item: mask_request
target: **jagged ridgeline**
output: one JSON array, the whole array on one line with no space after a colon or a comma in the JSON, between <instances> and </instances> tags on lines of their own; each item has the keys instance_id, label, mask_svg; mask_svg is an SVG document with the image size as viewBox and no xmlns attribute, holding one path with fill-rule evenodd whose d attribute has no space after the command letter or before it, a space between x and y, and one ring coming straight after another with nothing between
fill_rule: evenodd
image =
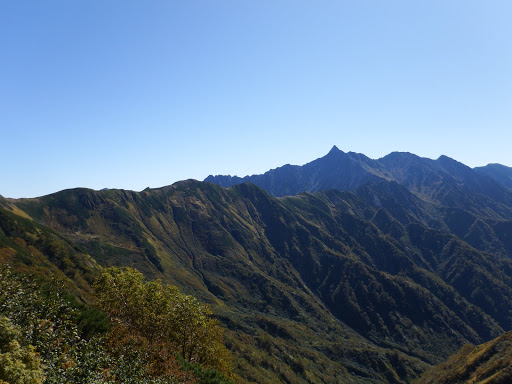
<instances>
[{"instance_id":1,"label":"jagged ridgeline","mask_svg":"<svg viewBox=\"0 0 512 384\"><path fill-rule=\"evenodd\" d=\"M3 200L4 210L11 216L22 214L45 226L100 266L128 266L137 268L150 279L159 278L210 304L217 318L226 326L226 342L234 357L234 369L243 382L264 383L409 383L432 365L442 361L466 343L481 344L511 329L512 323L512 204L512 192L502 183L446 157L431 161L409 154L392 154L378 161L333 149L327 156L301 168L293 166L285 178L274 169L271 194L296 196L276 197L250 182L225 188L208 182L186 181L167 187L136 192L117 190L94 191L85 189L68 190L35 199ZM299 179L303 184L278 194L296 184Z\"/></svg>"}]
</instances>

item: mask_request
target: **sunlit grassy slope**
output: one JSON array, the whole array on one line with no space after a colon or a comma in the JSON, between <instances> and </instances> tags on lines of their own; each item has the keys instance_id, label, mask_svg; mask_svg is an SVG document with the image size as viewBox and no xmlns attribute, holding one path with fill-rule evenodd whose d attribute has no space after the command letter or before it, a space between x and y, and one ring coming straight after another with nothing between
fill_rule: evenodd
<instances>
[{"instance_id":1,"label":"sunlit grassy slope","mask_svg":"<svg viewBox=\"0 0 512 384\"><path fill-rule=\"evenodd\" d=\"M508 332L493 340L478 346L466 345L453 355L445 362L431 369L422 376L419 380L415 381L416 384L437 384L460 383L483 384L504 384L512 382L512 332Z\"/></svg>"}]
</instances>

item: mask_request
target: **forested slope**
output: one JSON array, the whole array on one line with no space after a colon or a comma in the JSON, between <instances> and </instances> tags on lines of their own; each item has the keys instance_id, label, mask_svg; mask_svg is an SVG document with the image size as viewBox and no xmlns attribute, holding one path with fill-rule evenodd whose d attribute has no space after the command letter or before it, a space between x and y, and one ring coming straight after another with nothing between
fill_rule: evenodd
<instances>
[{"instance_id":1,"label":"forested slope","mask_svg":"<svg viewBox=\"0 0 512 384\"><path fill-rule=\"evenodd\" d=\"M439 362L467 342L477 344L495 337L512 326L512 314L508 307L512 294L510 248L500 227L509 228L505 220L480 216L473 212L445 208L421 199L397 183L381 180L365 184L353 192L331 191L277 199L254 185L244 184L227 189L207 183L187 181L159 189L149 189L139 193L119 190L94 191L82 189L64 191L36 199L8 200L9 205L67 237L103 266L134 266L151 278L161 278L211 303L215 314L228 327L227 344L235 354L235 370L248 382L338 382L353 379L357 382L408 382L431 364ZM452 217L460 212L479 222L468 242L456 233L457 224Z\"/></svg>"}]
</instances>

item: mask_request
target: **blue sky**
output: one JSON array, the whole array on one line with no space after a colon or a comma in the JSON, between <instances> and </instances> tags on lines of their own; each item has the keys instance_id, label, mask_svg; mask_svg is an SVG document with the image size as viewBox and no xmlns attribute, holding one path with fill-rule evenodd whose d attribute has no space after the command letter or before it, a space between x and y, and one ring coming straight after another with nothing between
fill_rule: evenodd
<instances>
[{"instance_id":1,"label":"blue sky","mask_svg":"<svg viewBox=\"0 0 512 384\"><path fill-rule=\"evenodd\" d=\"M0 194L6 197L33 197L72 187L141 189L166 185L187 178L203 179L210 174L244 175L264 172L287 163L303 164L326 154L334 144L344 151L359 152L376 159L394 151L406 151L434 159L443 153L473 167L498 162L512 167L512 2L506 0L302 1L260 0L256 1L192 0L138 1L91 0L31 1L0 1L0 130L2 141L0 177Z\"/></svg>"}]
</instances>

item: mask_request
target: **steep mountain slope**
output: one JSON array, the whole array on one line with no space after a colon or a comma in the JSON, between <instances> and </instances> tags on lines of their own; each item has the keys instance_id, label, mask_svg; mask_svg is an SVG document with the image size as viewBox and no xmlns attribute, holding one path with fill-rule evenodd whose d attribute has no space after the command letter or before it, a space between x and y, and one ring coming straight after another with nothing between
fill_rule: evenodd
<instances>
[{"instance_id":1,"label":"steep mountain slope","mask_svg":"<svg viewBox=\"0 0 512 384\"><path fill-rule=\"evenodd\" d=\"M17 270L45 277L52 277L64 282L68 288L83 299L87 299L90 287L99 270L97 263L79 247L54 231L27 218L19 216L20 211L12 208L4 201L4 208L0 206L0 263L13 265Z\"/></svg>"},{"instance_id":2,"label":"steep mountain slope","mask_svg":"<svg viewBox=\"0 0 512 384\"><path fill-rule=\"evenodd\" d=\"M499 164L488 164L487 166L474 168L475 171L486 175L490 177L499 183L512 190L512 168Z\"/></svg>"},{"instance_id":3,"label":"steep mountain slope","mask_svg":"<svg viewBox=\"0 0 512 384\"><path fill-rule=\"evenodd\" d=\"M512 382L512 332L508 332L501 336L484 344L475 347L471 345L466 345L453 355L445 362L433 368L424 374L419 380L415 381L416 384L438 384L459 383L490 384L506 384Z\"/></svg>"},{"instance_id":4,"label":"steep mountain slope","mask_svg":"<svg viewBox=\"0 0 512 384\"><path fill-rule=\"evenodd\" d=\"M172 281L209 299L216 308L218 314L234 331L230 341L232 349L238 352L244 359L239 361L239 370L250 382L340 382L357 375L360 382L385 382L388 375L392 382L401 382L395 370L401 370L401 375L406 377L415 376L425 364L393 350L383 350L369 343L335 319L304 285L285 259L279 258L265 240L264 231L247 210L252 209L249 201L242 201L236 189L229 193L221 188L205 184L199 189L197 183L184 182L174 187L139 194L122 191L107 191L99 193L85 190L66 191L43 198L45 204L32 200L17 202L34 215L48 219L54 226L73 238L105 264L133 264L153 275ZM232 237L226 234L226 225L231 225L235 236L245 236L248 250L235 245ZM146 243L155 245L150 249L161 257L161 264L148 256ZM390 360L397 361L396 368L391 368ZM265 198L273 198L258 190ZM165 274L159 273L162 268L167 269Z\"/></svg>"},{"instance_id":5,"label":"steep mountain slope","mask_svg":"<svg viewBox=\"0 0 512 384\"><path fill-rule=\"evenodd\" d=\"M119 190L95 191L81 189L64 191L36 199L8 200L9 205L70 238L103 265L133 265L151 277L161 278L209 301L219 317L230 329L228 342L237 355L237 370L249 382L329 383L342 382L408 382L430 364L440 361L466 342L481 343L512 327L512 314L508 306L512 298L512 261L500 254L488 254L483 244L480 250L472 247L446 229L455 224L444 216L444 208L420 198L395 182L373 178L352 192L331 191L277 199L252 184L243 184L226 189L212 184L188 181L139 193Z\"/></svg>"}]
</instances>

